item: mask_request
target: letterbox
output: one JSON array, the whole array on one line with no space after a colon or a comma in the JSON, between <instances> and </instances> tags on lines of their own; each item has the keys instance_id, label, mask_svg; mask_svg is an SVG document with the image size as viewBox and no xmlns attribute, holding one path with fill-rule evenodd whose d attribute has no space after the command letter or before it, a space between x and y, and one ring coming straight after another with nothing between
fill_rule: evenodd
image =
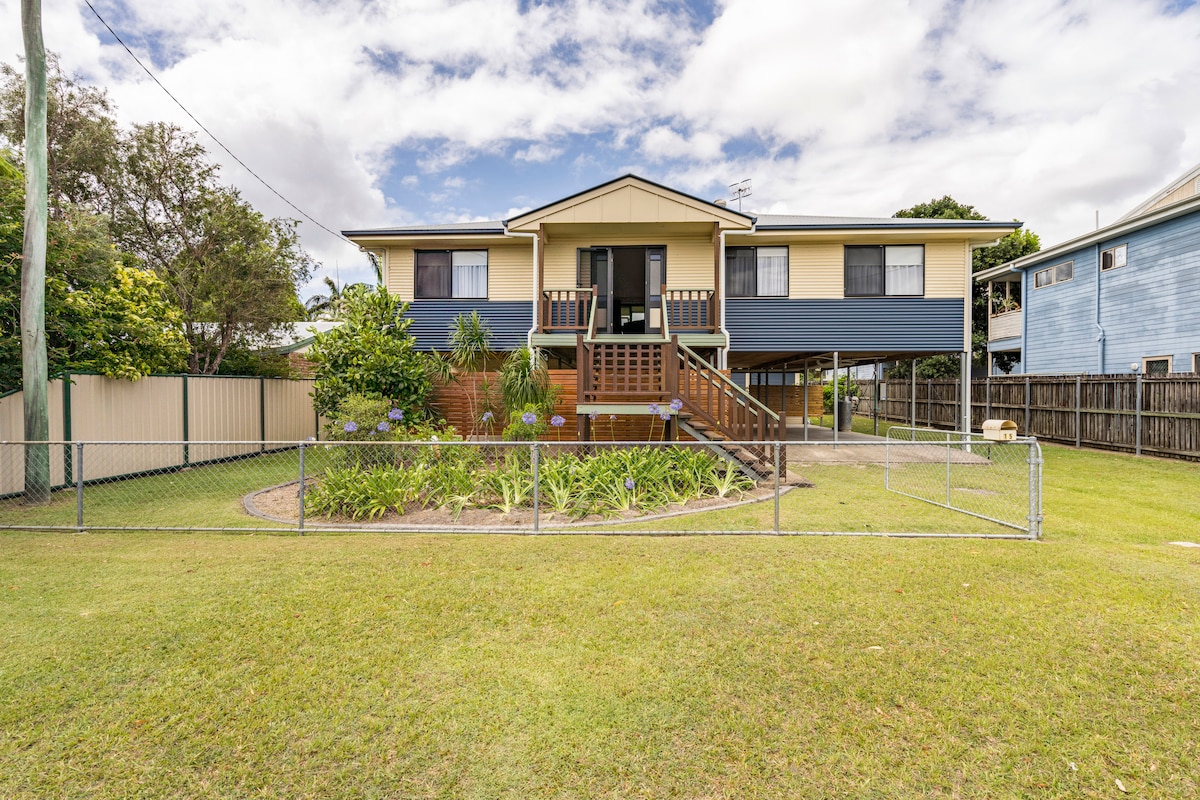
<instances>
[{"instance_id":1,"label":"letterbox","mask_svg":"<svg viewBox=\"0 0 1200 800\"><path fill-rule=\"evenodd\" d=\"M1017 437L1017 426L1015 422L1008 420L993 419L984 421L982 429L984 439L991 441L1014 441Z\"/></svg>"}]
</instances>

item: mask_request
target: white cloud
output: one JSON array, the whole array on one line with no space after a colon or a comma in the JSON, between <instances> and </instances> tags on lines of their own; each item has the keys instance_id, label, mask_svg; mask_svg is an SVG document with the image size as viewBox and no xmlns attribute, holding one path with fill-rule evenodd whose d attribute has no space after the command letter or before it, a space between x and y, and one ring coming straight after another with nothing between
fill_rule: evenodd
<instances>
[{"instance_id":1,"label":"white cloud","mask_svg":"<svg viewBox=\"0 0 1200 800\"><path fill-rule=\"evenodd\" d=\"M97 7L148 58L144 42L154 41L154 67L165 84L229 147L284 195L332 229L431 222L424 186L438 187L453 219L477 217L463 188L480 184L461 168L482 155L509 159L523 173L542 177L537 187L512 186L498 208L528 200L537 205L580 189L580 177L611 161L707 198L747 175L756 183L746 208L879 216L947 192L998 218L1022 217L1050 243L1087 230L1098 207L1104 222L1113 220L1200 159L1200 63L1194 55L1200 34L1200 7L1166 15L1157 0L844 0L838 3L801 3L794 0L727 0L711 28L695 32L678 6L645 0L578 0L520 8L516 0L409 0L393 3L215 0L192 4L111 0ZM64 67L109 90L124 123L162 119L196 127L99 27L83 4L50 4L43 10L47 47L62 54ZM268 215L297 214L206 140L227 179ZM362 255L306 222L301 227L305 247L342 270L368 268ZM18 0L0 0L0 57L12 64L21 50ZM468 182L458 186L441 176L452 167ZM572 137L585 137L588 148L567 147Z\"/></svg>"}]
</instances>

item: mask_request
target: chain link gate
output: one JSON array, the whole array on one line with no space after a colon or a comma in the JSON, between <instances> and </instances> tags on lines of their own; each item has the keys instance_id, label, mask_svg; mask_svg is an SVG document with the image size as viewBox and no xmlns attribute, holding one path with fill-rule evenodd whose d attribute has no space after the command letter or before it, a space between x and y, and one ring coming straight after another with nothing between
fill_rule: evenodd
<instances>
[{"instance_id":1,"label":"chain link gate","mask_svg":"<svg viewBox=\"0 0 1200 800\"><path fill-rule=\"evenodd\" d=\"M438 442L50 442L53 496L46 506L25 505L23 495L25 442L0 442L0 529L307 532L340 531L656 534L782 534L956 536L1039 538L1041 530L1041 454L1035 439L990 443L975 435L893 428L888 439L831 443L715 442ZM939 509L918 509L907 500L916 499Z\"/></svg>"}]
</instances>

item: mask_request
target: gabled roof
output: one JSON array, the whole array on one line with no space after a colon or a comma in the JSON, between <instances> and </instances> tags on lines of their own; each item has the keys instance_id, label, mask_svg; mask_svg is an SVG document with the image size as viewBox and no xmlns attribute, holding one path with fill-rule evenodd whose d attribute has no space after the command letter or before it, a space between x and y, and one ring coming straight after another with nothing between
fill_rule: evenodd
<instances>
[{"instance_id":1,"label":"gabled roof","mask_svg":"<svg viewBox=\"0 0 1200 800\"><path fill-rule=\"evenodd\" d=\"M628 174L504 221L508 230L533 231L542 223L645 223L716 222L722 229L747 230L753 225L753 217L630 174Z\"/></svg>"},{"instance_id":2,"label":"gabled roof","mask_svg":"<svg viewBox=\"0 0 1200 800\"><path fill-rule=\"evenodd\" d=\"M972 277L977 281L994 279L1006 273L1019 271L1068 254L1079 249L1119 237L1183 216L1200 211L1200 194L1189 200L1173 204L1156 211L1124 220L1045 249L979 272Z\"/></svg>"},{"instance_id":3,"label":"gabled roof","mask_svg":"<svg viewBox=\"0 0 1200 800\"><path fill-rule=\"evenodd\" d=\"M1118 224L1125 221L1176 202L1182 202L1200 194L1200 164L1198 164L1118 220Z\"/></svg>"}]
</instances>

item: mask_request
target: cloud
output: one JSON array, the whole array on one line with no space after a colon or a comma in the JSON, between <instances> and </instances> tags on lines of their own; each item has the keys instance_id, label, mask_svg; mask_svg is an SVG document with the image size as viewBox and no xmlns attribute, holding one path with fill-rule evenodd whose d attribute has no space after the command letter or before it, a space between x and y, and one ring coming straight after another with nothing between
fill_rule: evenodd
<instances>
[{"instance_id":1,"label":"cloud","mask_svg":"<svg viewBox=\"0 0 1200 800\"><path fill-rule=\"evenodd\" d=\"M216 0L190 4L111 0L97 6L177 97L250 167L294 203L334 230L488 216L490 210L547 202L629 170L707 198L722 195L730 182L751 176L756 190L746 209L879 216L947 192L997 218L1022 218L1049 243L1088 230L1096 209L1110 222L1200 159L1200 109L1193 100L1200 81L1200 7L1167 7L1153 0L844 0L838 3L800 3L793 0L729 0L715 5L711 22L680 3L649 0L572 0L559 4L528 4L511 0L407 0L403 3L278 0ZM196 128L79 4L52 4L43 9L47 47L60 53L65 67L109 91L123 123L165 120ZM297 215L211 142L204 142L231 182L268 215ZM301 227L304 246L341 269L370 269L361 253L305 222ZM0 57L14 64L21 49L18 0L0 0Z\"/></svg>"}]
</instances>

